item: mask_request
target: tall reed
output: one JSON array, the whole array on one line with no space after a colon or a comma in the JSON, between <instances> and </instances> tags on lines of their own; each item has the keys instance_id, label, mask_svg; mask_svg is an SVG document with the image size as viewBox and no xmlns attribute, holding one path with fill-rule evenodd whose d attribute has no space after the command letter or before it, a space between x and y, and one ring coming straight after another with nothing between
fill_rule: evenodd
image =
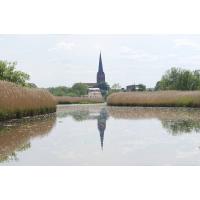
<instances>
[{"instance_id":1,"label":"tall reed","mask_svg":"<svg viewBox=\"0 0 200 200\"><path fill-rule=\"evenodd\" d=\"M41 89L34 89L22 87L12 83L4 81L0 81L0 120L2 120L14 118L19 118L25 116L30 116L54 112L56 111L56 103L54 98L48 91Z\"/></svg>"},{"instance_id":2,"label":"tall reed","mask_svg":"<svg viewBox=\"0 0 200 200\"><path fill-rule=\"evenodd\" d=\"M156 107L154 106L161 107L200 107L200 91L157 91L153 92L124 92L114 93L107 97L107 103L108 105L117 106L145 106Z\"/></svg>"},{"instance_id":3,"label":"tall reed","mask_svg":"<svg viewBox=\"0 0 200 200\"><path fill-rule=\"evenodd\" d=\"M104 101L104 99L102 98L94 98L82 97L78 97L62 96L56 96L55 98L58 104L87 104L92 103L90 104L95 103L103 103Z\"/></svg>"}]
</instances>

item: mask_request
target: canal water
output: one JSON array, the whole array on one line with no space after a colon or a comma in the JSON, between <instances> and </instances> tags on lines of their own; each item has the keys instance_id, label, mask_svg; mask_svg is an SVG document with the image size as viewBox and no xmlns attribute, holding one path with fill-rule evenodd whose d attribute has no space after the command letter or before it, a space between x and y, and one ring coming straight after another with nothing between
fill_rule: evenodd
<instances>
[{"instance_id":1,"label":"canal water","mask_svg":"<svg viewBox=\"0 0 200 200\"><path fill-rule=\"evenodd\" d=\"M28 118L23 120L8 122L0 125L0 165L93 165L163 165L200 165L200 109L178 108L157 108L125 107L108 107L102 103L98 105L64 105L58 106L56 115L37 117L30 119Z\"/></svg>"}]
</instances>

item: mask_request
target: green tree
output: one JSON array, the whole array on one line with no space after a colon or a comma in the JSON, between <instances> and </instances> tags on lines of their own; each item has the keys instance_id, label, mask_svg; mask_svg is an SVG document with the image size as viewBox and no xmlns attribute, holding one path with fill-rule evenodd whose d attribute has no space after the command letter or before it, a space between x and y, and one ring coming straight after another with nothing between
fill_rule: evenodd
<instances>
[{"instance_id":1,"label":"green tree","mask_svg":"<svg viewBox=\"0 0 200 200\"><path fill-rule=\"evenodd\" d=\"M139 84L138 87L138 91L145 91L146 90L146 86L143 84Z\"/></svg>"},{"instance_id":2,"label":"green tree","mask_svg":"<svg viewBox=\"0 0 200 200\"><path fill-rule=\"evenodd\" d=\"M69 88L64 86L57 86L59 87L54 87L48 88L49 92L50 92L55 96L70 96L69 93L71 92Z\"/></svg>"},{"instance_id":3,"label":"green tree","mask_svg":"<svg viewBox=\"0 0 200 200\"><path fill-rule=\"evenodd\" d=\"M78 96L86 95L88 90L88 86L82 83L76 83L72 86L72 90L76 95L77 93L77 97Z\"/></svg>"},{"instance_id":4,"label":"green tree","mask_svg":"<svg viewBox=\"0 0 200 200\"><path fill-rule=\"evenodd\" d=\"M102 96L104 96L105 97L110 89L110 85L109 87L108 83L104 82L102 82L98 84L98 86L101 92Z\"/></svg>"},{"instance_id":5,"label":"green tree","mask_svg":"<svg viewBox=\"0 0 200 200\"><path fill-rule=\"evenodd\" d=\"M27 85L26 83L27 87L32 88L37 88L37 85L33 83L27 83Z\"/></svg>"},{"instance_id":6,"label":"green tree","mask_svg":"<svg viewBox=\"0 0 200 200\"><path fill-rule=\"evenodd\" d=\"M177 68L172 68L166 72L162 77L161 80L156 83L155 90L196 90L200 89L200 73L197 71L193 71Z\"/></svg>"},{"instance_id":7,"label":"green tree","mask_svg":"<svg viewBox=\"0 0 200 200\"><path fill-rule=\"evenodd\" d=\"M105 97L108 98L106 97L110 95L110 94L122 91L122 89L120 85L118 84L120 83L116 83L112 85L112 86L107 93Z\"/></svg>"},{"instance_id":8,"label":"green tree","mask_svg":"<svg viewBox=\"0 0 200 200\"><path fill-rule=\"evenodd\" d=\"M88 89L87 85L80 83L76 83L70 88L71 87L61 86L48 88L49 91L55 96L79 96L86 95L88 90Z\"/></svg>"},{"instance_id":9,"label":"green tree","mask_svg":"<svg viewBox=\"0 0 200 200\"><path fill-rule=\"evenodd\" d=\"M112 85L111 89L114 90L121 90L121 85L120 87L119 83L116 83Z\"/></svg>"},{"instance_id":10,"label":"green tree","mask_svg":"<svg viewBox=\"0 0 200 200\"><path fill-rule=\"evenodd\" d=\"M17 64L16 62L10 62L4 61L0 61L0 80L3 80L15 83L23 86L27 86L26 80L27 81L28 81L30 77L29 75L21 71L17 71L15 68Z\"/></svg>"}]
</instances>

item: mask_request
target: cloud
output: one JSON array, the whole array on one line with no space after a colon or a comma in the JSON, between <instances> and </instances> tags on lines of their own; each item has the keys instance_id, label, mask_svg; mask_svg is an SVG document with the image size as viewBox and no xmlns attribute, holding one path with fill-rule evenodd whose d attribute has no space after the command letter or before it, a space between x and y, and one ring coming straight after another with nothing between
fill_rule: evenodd
<instances>
[{"instance_id":1,"label":"cloud","mask_svg":"<svg viewBox=\"0 0 200 200\"><path fill-rule=\"evenodd\" d=\"M187 39L176 39L174 40L175 44L175 47L190 47L198 49L200 48L200 44L194 41L195 40Z\"/></svg>"},{"instance_id":2,"label":"cloud","mask_svg":"<svg viewBox=\"0 0 200 200\"><path fill-rule=\"evenodd\" d=\"M123 55L121 56L127 59L131 59L139 61L154 61L158 60L159 57L156 55L150 54L145 52L141 50L134 50L126 46L125 46L121 47L121 49L120 54Z\"/></svg>"},{"instance_id":3,"label":"cloud","mask_svg":"<svg viewBox=\"0 0 200 200\"><path fill-rule=\"evenodd\" d=\"M60 50L66 50L67 51L71 50L76 46L75 43L71 42L63 41L59 42L58 42L55 47L47 49L49 50L47 51L54 51L62 49Z\"/></svg>"},{"instance_id":4,"label":"cloud","mask_svg":"<svg viewBox=\"0 0 200 200\"><path fill-rule=\"evenodd\" d=\"M177 59L177 62L182 64L183 65L192 65L193 67L197 67L199 70L200 66L200 55L196 54L198 55L193 55L182 58Z\"/></svg>"}]
</instances>

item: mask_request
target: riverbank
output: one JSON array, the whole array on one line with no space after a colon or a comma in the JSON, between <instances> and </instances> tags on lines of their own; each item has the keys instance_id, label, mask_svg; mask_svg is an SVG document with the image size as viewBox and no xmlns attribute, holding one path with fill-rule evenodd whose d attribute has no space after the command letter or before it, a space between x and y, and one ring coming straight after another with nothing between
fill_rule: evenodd
<instances>
[{"instance_id":1,"label":"riverbank","mask_svg":"<svg viewBox=\"0 0 200 200\"><path fill-rule=\"evenodd\" d=\"M157 91L153 92L124 92L114 93L107 97L107 105L116 106L133 106L154 107L200 107L200 91Z\"/></svg>"},{"instance_id":2,"label":"riverbank","mask_svg":"<svg viewBox=\"0 0 200 200\"><path fill-rule=\"evenodd\" d=\"M82 97L78 97L62 96L55 96L55 97L57 104L89 104L104 103L104 99L102 98L94 98Z\"/></svg>"},{"instance_id":3,"label":"riverbank","mask_svg":"<svg viewBox=\"0 0 200 200\"><path fill-rule=\"evenodd\" d=\"M0 102L0 121L11 119L16 119L28 116L40 115L43 114L52 113L56 111L56 102L53 96L48 91L41 89L35 89L23 87L16 85L16 84L4 81L0 81L0 97L1 95Z\"/></svg>"}]
</instances>

